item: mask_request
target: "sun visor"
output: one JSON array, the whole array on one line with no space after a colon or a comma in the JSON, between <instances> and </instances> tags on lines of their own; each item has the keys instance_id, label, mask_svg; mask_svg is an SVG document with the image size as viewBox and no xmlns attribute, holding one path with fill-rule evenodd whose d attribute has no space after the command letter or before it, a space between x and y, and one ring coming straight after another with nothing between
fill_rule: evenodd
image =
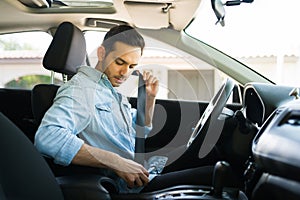
<instances>
[{"instance_id":1,"label":"sun visor","mask_svg":"<svg viewBox=\"0 0 300 200\"><path fill-rule=\"evenodd\" d=\"M169 27L169 15L170 15L168 6L171 6L173 1L172 0L168 1L146 0L124 0L124 4L127 10L135 25L140 28L149 28L156 29Z\"/></svg>"},{"instance_id":2,"label":"sun visor","mask_svg":"<svg viewBox=\"0 0 300 200\"><path fill-rule=\"evenodd\" d=\"M174 29L181 30L192 20L201 1L197 0L136 0L125 0L124 4L134 24L139 28L148 28L155 29L166 28L172 26Z\"/></svg>"},{"instance_id":3,"label":"sun visor","mask_svg":"<svg viewBox=\"0 0 300 200\"><path fill-rule=\"evenodd\" d=\"M191 21L196 15L199 8L200 4L202 1L203 0L178 0L170 10L170 22L175 30L181 30L185 28Z\"/></svg>"}]
</instances>

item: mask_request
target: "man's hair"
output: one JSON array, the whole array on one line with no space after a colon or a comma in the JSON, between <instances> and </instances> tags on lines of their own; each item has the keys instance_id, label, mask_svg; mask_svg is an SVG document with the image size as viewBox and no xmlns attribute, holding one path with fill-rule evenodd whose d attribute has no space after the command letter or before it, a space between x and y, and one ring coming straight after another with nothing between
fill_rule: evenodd
<instances>
[{"instance_id":1,"label":"man's hair","mask_svg":"<svg viewBox=\"0 0 300 200\"><path fill-rule=\"evenodd\" d=\"M132 27L128 25L120 25L112 28L107 32L104 38L103 42L102 46L103 45L106 51L106 55L107 54L112 51L116 42L121 42L131 46L138 47L142 48L141 49L141 51L142 53L145 46L145 42L144 39L141 35L141 34L137 32L137 30Z\"/></svg>"}]
</instances>

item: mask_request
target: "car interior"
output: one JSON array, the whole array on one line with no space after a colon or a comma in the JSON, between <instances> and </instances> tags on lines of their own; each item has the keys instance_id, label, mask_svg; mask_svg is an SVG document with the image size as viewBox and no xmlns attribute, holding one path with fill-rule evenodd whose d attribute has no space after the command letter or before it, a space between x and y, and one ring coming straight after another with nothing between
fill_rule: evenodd
<instances>
[{"instance_id":1,"label":"car interior","mask_svg":"<svg viewBox=\"0 0 300 200\"><path fill-rule=\"evenodd\" d=\"M182 31L193 18L201 1L195 0L165 0L161 1L147 0L115 0L113 4L103 1L100 6L87 8L74 7L70 10L63 10L70 1L42 0L38 1L29 0L0 1L0 11L7 9L18 19L0 17L0 34L8 32L28 31L32 29L45 30L52 33L53 38L42 60L42 64L45 69L61 75L64 82L70 80L80 65L89 65L84 30L107 29L117 24L132 24L144 35L161 41L213 64L217 68L220 63L226 63L223 71L244 67L244 71L238 70L223 81L209 101L198 101L157 99L153 120L153 128L149 136L145 141L145 159L149 160L156 156L168 157L161 173L202 166L214 166L211 185L179 185L155 191L135 194L122 194L118 192L115 182L110 178L97 174L97 168L73 165L63 166L54 163L52 159L39 153L34 146L34 135L45 113L52 104L59 85L53 83L36 85L31 89L20 89L0 88L0 199L6 200L15 199L161 199L236 199L244 200L281 199L300 199L300 158L298 154L300 147L300 139L298 135L300 122L300 106L298 90L291 86L277 85L255 73L239 62L229 57L210 46L182 35ZM130 104L136 109L138 97L129 97ZM175 15L182 16L184 12L185 17L179 18ZM58 15L50 20L51 15ZM145 16L153 16L151 20ZM35 21L34 17L41 17ZM217 19L222 20L222 16Z\"/></svg>"}]
</instances>

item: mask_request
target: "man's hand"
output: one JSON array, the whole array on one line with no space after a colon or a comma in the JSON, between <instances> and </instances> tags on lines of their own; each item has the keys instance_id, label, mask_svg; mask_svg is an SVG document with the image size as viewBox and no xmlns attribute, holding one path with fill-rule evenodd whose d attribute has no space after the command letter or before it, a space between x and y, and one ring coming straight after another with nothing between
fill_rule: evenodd
<instances>
[{"instance_id":1,"label":"man's hand","mask_svg":"<svg viewBox=\"0 0 300 200\"><path fill-rule=\"evenodd\" d=\"M81 148L73 159L71 163L75 164L87 166L108 168L112 170L120 177L126 181L129 187L133 188L135 186L141 186L146 185L149 181L148 177L149 175L148 171L141 165L129 159L122 158L122 157L115 153L107 151L85 144L83 144Z\"/></svg>"},{"instance_id":2,"label":"man's hand","mask_svg":"<svg viewBox=\"0 0 300 200\"><path fill-rule=\"evenodd\" d=\"M147 126L151 126L152 122L153 115L156 98L159 88L159 82L157 78L153 76L150 72L146 71L144 71L143 74L143 80L145 81L146 89L146 101L145 120L145 125Z\"/></svg>"},{"instance_id":3,"label":"man's hand","mask_svg":"<svg viewBox=\"0 0 300 200\"><path fill-rule=\"evenodd\" d=\"M129 188L132 188L136 186L140 187L146 185L149 181L148 177L149 175L148 171L141 165L129 159L124 159L126 158L119 157L118 165L117 169L115 169L116 174L120 177L126 181Z\"/></svg>"},{"instance_id":4,"label":"man's hand","mask_svg":"<svg viewBox=\"0 0 300 200\"><path fill-rule=\"evenodd\" d=\"M145 82L146 87L146 91L147 97L150 97L155 98L158 92L159 86L159 82L157 78L153 76L150 72L146 71L144 71L143 74L143 79Z\"/></svg>"}]
</instances>

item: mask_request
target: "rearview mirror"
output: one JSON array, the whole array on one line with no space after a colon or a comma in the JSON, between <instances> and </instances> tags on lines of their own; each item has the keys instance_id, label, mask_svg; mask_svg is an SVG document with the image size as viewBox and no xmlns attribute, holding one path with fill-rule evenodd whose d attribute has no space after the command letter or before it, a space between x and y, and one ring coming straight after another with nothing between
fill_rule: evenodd
<instances>
[{"instance_id":1,"label":"rearview mirror","mask_svg":"<svg viewBox=\"0 0 300 200\"><path fill-rule=\"evenodd\" d=\"M225 26L225 20L224 22L225 15L225 11L224 6L233 6L240 5L242 3L251 3L255 0L241 0L227 1L224 3L220 0L211 0L212 8L217 18L217 20L216 24L220 23L223 26Z\"/></svg>"},{"instance_id":2,"label":"rearview mirror","mask_svg":"<svg viewBox=\"0 0 300 200\"><path fill-rule=\"evenodd\" d=\"M216 24L220 23L223 27L225 24L224 20L225 16L225 11L224 6L221 0L211 0L212 8L217 18L217 22L214 24Z\"/></svg>"}]
</instances>

